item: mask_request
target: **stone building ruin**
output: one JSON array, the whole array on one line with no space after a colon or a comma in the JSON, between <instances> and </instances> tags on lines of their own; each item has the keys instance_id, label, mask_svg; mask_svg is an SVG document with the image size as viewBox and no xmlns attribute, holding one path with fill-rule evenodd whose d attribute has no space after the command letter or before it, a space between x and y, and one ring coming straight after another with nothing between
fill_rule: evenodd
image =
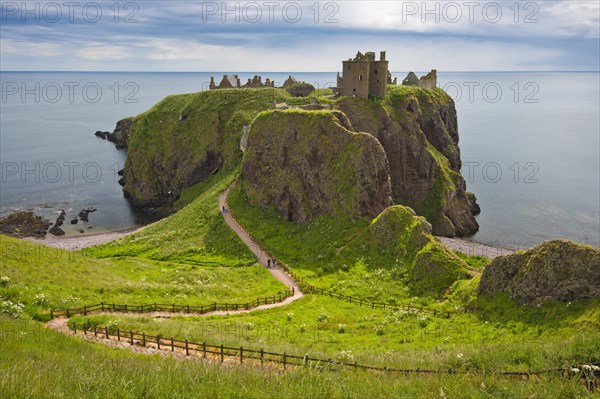
<instances>
[{"instance_id":1,"label":"stone building ruin","mask_svg":"<svg viewBox=\"0 0 600 399\"><path fill-rule=\"evenodd\" d=\"M385 50L380 52L380 59L376 60L374 51L363 54L359 51L354 59L343 61L343 67L342 76L337 75L337 84L340 96L351 96L363 98L376 97L381 98L385 96L387 84L391 77L388 76L388 63Z\"/></svg>"},{"instance_id":2,"label":"stone building ruin","mask_svg":"<svg viewBox=\"0 0 600 399\"><path fill-rule=\"evenodd\" d=\"M214 77L211 77L209 88L210 90L225 89L252 88L275 87L275 82L267 78L263 84L262 80L262 76L256 75L252 78L248 78L248 81L242 86L238 75L223 75L222 81L216 86Z\"/></svg>"}]
</instances>

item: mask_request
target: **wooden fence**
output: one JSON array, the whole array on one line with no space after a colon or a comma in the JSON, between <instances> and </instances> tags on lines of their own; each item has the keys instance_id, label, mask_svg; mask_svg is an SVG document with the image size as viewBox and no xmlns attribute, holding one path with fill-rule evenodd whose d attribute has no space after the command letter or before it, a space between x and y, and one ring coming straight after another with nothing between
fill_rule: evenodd
<instances>
[{"instance_id":1,"label":"wooden fence","mask_svg":"<svg viewBox=\"0 0 600 399\"><path fill-rule=\"evenodd\" d=\"M282 365L285 370L290 366L299 366L317 369L334 368L342 368L368 370L389 373L412 374L472 374L473 371L450 369L411 369L363 365L356 362L345 362L328 359L313 358L308 355L301 356L285 353L278 353L260 350L211 344L192 342L188 340L180 340L160 336L93 325L73 323L73 328L75 335L79 330L84 336L92 335L99 338L114 339L136 345L174 352L178 351L188 356L196 355L206 359L209 355L213 360L223 361L230 359L241 364L251 361L263 366L267 363ZM527 376L554 373L566 373L571 372L572 366L539 370L517 371L484 371L488 374L510 376ZM590 363L596 367L600 363Z\"/></svg>"},{"instance_id":2,"label":"wooden fence","mask_svg":"<svg viewBox=\"0 0 600 399\"><path fill-rule=\"evenodd\" d=\"M189 305L167 304L160 304L156 303L143 305L113 304L103 303L76 308L70 308L59 310L51 310L50 315L52 319L58 317L70 317L78 315L86 315L99 312L128 312L137 313L160 312L187 313L192 313L203 314L216 311L229 311L248 310L263 305L278 303L295 294L295 290L292 289L273 296L258 298L254 301L243 303L216 303L197 306Z\"/></svg>"}]
</instances>

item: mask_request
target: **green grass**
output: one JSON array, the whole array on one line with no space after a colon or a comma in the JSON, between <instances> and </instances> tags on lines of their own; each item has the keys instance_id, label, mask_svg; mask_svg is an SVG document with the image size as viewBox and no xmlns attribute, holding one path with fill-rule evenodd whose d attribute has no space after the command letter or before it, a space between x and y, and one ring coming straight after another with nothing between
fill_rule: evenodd
<instances>
[{"instance_id":1,"label":"green grass","mask_svg":"<svg viewBox=\"0 0 600 399\"><path fill-rule=\"evenodd\" d=\"M349 371L317 371L312 369L296 368L282 372L250 366L223 367L217 363L207 363L197 360L186 361L154 355L135 354L125 350L115 349L69 337L44 329L32 322L15 322L0 318L0 389L0 397L13 398L61 397L68 398L212 398L366 398L490 398L494 397L511 398L536 397L584 398L593 396L584 387L580 379L561 379L554 375L524 380L517 378L500 379L492 375L416 375L402 376Z\"/></svg>"},{"instance_id":2,"label":"green grass","mask_svg":"<svg viewBox=\"0 0 600 399\"><path fill-rule=\"evenodd\" d=\"M177 206L183 208L169 217L141 229L135 233L113 242L98 246L86 251L90 256L101 257L133 256L151 259L174 261L202 265L235 266L250 265L254 263L256 258L225 223L218 207L218 196L235 178L236 170L225 174L220 173L184 191Z\"/></svg>"},{"instance_id":3,"label":"green grass","mask_svg":"<svg viewBox=\"0 0 600 399\"><path fill-rule=\"evenodd\" d=\"M0 299L25 305L24 314L40 319L46 319L50 309L83 306L102 302L125 304L170 303L199 305L226 301L243 303L265 296L273 295L285 289L284 285L274 279L263 266L256 265L235 268L218 266L207 266L129 257L109 259L95 259L82 253L50 248L0 235L2 263L0 269L0 276L10 278L9 283L0 285Z\"/></svg>"},{"instance_id":4,"label":"green grass","mask_svg":"<svg viewBox=\"0 0 600 399\"><path fill-rule=\"evenodd\" d=\"M417 219L397 210L380 223L363 218L352 220L341 213L339 217L321 216L307 223L296 223L285 220L274 210L264 211L249 204L240 184L229 193L229 205L239 222L251 231L264 248L268 248L270 252L315 286L368 300L392 303L403 303L411 299L431 304L432 298L415 298L418 294L411 288L419 286L418 282L413 283L411 278L416 278L414 266L417 258L422 256L423 264L427 263L425 259L440 256L440 251L428 245L419 251L411 249L415 241L434 240L423 234ZM458 270L464 267L465 273L456 277L445 272L438 275L444 278L436 283L439 287L446 286L458 277L465 278L468 265L448 251L445 255L449 263ZM424 276L426 282L436 280L436 275Z\"/></svg>"},{"instance_id":5,"label":"green grass","mask_svg":"<svg viewBox=\"0 0 600 399\"><path fill-rule=\"evenodd\" d=\"M476 313L464 313L450 318L440 317L417 311L396 311L372 309L367 305L361 306L322 296L308 296L285 307L222 317L180 317L172 319L155 319L148 317L91 316L74 318L72 321L117 327L127 331L132 330L193 341L271 351L322 358L338 359L347 356L361 364L405 368L446 369L451 368L476 372L505 370L516 371L561 367L600 361L600 323L598 307L600 302L572 304L570 309L563 303L539 309L520 310L518 305L506 300L497 301L493 306L506 312L500 312L492 308Z\"/></svg>"}]
</instances>

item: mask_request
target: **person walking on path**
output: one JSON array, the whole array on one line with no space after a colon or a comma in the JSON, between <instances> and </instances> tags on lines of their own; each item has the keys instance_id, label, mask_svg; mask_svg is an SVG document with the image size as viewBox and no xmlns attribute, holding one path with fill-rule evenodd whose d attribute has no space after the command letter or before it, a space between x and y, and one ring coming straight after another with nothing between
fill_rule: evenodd
<instances>
[{"instance_id":1,"label":"person walking on path","mask_svg":"<svg viewBox=\"0 0 600 399\"><path fill-rule=\"evenodd\" d=\"M267 262L267 267L270 268L271 268L271 259L269 258Z\"/></svg>"}]
</instances>

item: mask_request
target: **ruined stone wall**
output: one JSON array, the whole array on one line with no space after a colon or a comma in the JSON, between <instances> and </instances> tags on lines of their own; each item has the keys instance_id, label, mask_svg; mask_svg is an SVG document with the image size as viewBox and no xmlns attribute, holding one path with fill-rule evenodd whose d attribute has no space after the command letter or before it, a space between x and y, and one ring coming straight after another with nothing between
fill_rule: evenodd
<instances>
[{"instance_id":1,"label":"ruined stone wall","mask_svg":"<svg viewBox=\"0 0 600 399\"><path fill-rule=\"evenodd\" d=\"M368 98L369 94L370 70L370 62L358 61L345 61L343 64L343 72L342 85L340 94L344 96L354 96L362 98Z\"/></svg>"},{"instance_id":2,"label":"ruined stone wall","mask_svg":"<svg viewBox=\"0 0 600 399\"><path fill-rule=\"evenodd\" d=\"M385 97L387 80L388 66L388 61L374 61L370 62L370 71L369 94L371 96L381 98Z\"/></svg>"}]
</instances>

